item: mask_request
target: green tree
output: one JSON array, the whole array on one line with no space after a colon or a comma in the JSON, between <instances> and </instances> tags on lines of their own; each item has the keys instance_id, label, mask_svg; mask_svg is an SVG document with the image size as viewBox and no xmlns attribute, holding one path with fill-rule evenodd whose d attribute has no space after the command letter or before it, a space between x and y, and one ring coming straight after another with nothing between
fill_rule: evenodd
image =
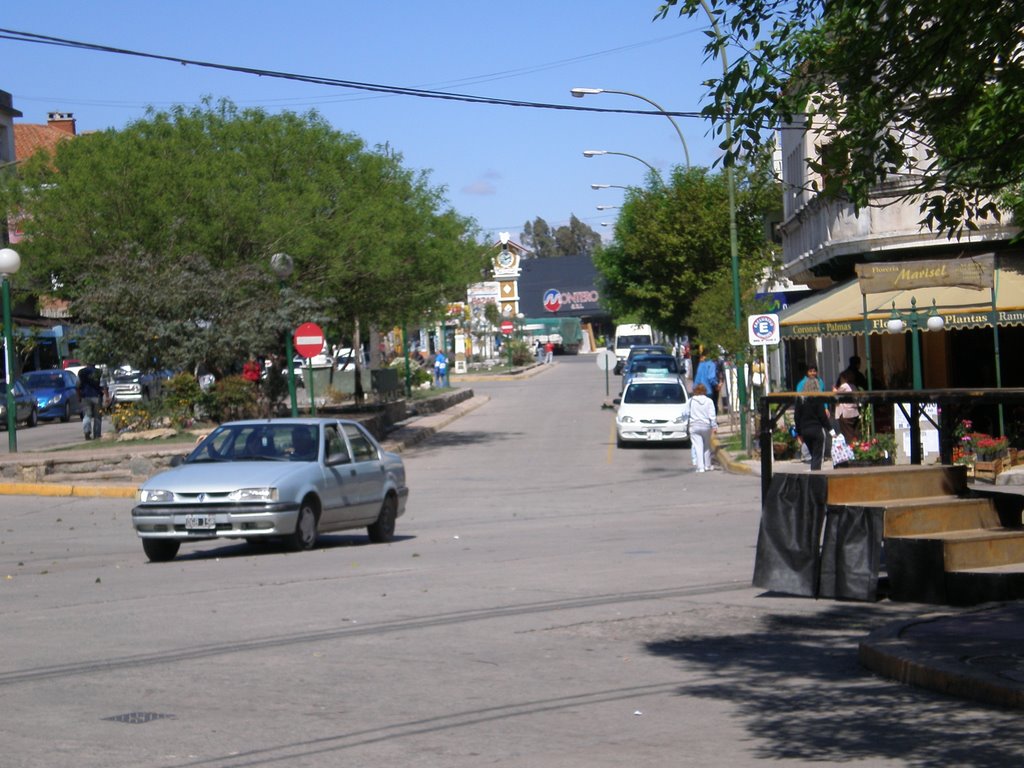
<instances>
[{"instance_id":1,"label":"green tree","mask_svg":"<svg viewBox=\"0 0 1024 768\"><path fill-rule=\"evenodd\" d=\"M528 221L524 224L521 239L522 244L532 251L534 258L550 258L557 255L557 245L551 228L543 218L537 217L532 223Z\"/></svg>"},{"instance_id":2,"label":"green tree","mask_svg":"<svg viewBox=\"0 0 1024 768\"><path fill-rule=\"evenodd\" d=\"M1009 190L1013 204L1024 177L1024 144L1020 140L1020 120L1024 110L1024 60L1020 55L1020 36L1024 23L1024 5L1002 0L983 0L967 5L957 0L934 0L928 3L893 3L880 0L666 0L656 16L664 19L675 6L680 15L704 17L706 9L715 15L721 35L711 32L705 49L709 57L718 57L722 48L730 53L728 72L707 82L713 99L703 112L717 121L716 130L721 136L728 114L735 120L734 142L727 150L727 163L768 146L778 125L801 116L825 133L818 158L811 158L811 167L823 175L822 192L829 197L846 199L863 209L876 185L895 178L901 198L919 201L927 224L952 235L990 216L999 216L989 198Z\"/></svg>"},{"instance_id":3,"label":"green tree","mask_svg":"<svg viewBox=\"0 0 1024 768\"><path fill-rule=\"evenodd\" d=\"M734 352L740 342L735 332L723 339L722 329L733 326L732 289L727 180L724 174L697 167L687 169L675 168L669 183L631 190L620 212L613 241L594 258L603 282L603 298L615 317L646 321L668 334L695 333L701 340L717 343ZM737 231L741 257L741 286L752 286L775 259L776 247L766 236L765 221L780 206L780 191L765 167L737 169ZM743 312L748 309L753 290L745 292Z\"/></svg>"},{"instance_id":4,"label":"green tree","mask_svg":"<svg viewBox=\"0 0 1024 768\"><path fill-rule=\"evenodd\" d=\"M601 248L602 242L601 235L588 225L578 219L575 215L571 215L569 223L552 230L544 219L537 217L532 224L528 221L524 226L521 236L522 243L532 251L535 258L553 258L565 256L586 255L592 256Z\"/></svg>"},{"instance_id":5,"label":"green tree","mask_svg":"<svg viewBox=\"0 0 1024 768\"><path fill-rule=\"evenodd\" d=\"M317 321L341 335L360 317L371 323L399 322L436 308L456 286L478 278L486 257L475 243L473 223L444 207L443 190L431 187L425 174L413 174L386 148L370 152L356 136L336 131L315 113L270 115L260 110L241 110L226 102L153 113L121 130L88 134L60 144L54 157L36 156L0 193L8 215L20 210L27 239L22 245L24 268L40 293L51 289L72 301L73 313L89 328L80 345L86 355L105 362L188 369L200 363L223 371L252 353L283 349L283 336L302 321ZM269 271L269 256L282 250L294 257L295 271L282 291Z\"/></svg>"}]
</instances>

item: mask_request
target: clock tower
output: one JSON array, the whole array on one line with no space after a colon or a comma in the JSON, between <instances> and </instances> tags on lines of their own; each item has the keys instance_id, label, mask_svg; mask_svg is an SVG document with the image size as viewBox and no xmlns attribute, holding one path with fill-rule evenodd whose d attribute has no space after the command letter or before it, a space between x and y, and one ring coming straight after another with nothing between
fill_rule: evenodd
<instances>
[{"instance_id":1,"label":"clock tower","mask_svg":"<svg viewBox=\"0 0 1024 768\"><path fill-rule=\"evenodd\" d=\"M494 278L499 284L499 308L503 317L511 318L516 316L519 312L518 280L521 273L520 264L521 259L527 251L524 247L510 240L510 233L502 232L498 243L494 245L495 252L492 258L492 262Z\"/></svg>"}]
</instances>

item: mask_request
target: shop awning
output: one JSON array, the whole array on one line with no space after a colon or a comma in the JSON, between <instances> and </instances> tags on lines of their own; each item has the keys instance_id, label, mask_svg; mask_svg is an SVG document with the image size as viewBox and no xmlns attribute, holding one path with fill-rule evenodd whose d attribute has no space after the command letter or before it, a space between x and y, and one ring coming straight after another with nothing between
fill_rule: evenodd
<instances>
[{"instance_id":1,"label":"shop awning","mask_svg":"<svg viewBox=\"0 0 1024 768\"><path fill-rule=\"evenodd\" d=\"M994 291L996 304L995 321L999 326L1024 325L1024 274L1016 268L999 267L995 272L994 288L977 290L957 287L931 287L866 294L862 294L857 279L809 298L779 313L782 338L862 335L864 331L864 300L866 300L869 333L885 333L894 301L897 311L909 312L912 298L916 299L918 311L926 315L934 299L938 313L943 317L946 330L989 327L993 324L992 299Z\"/></svg>"}]
</instances>

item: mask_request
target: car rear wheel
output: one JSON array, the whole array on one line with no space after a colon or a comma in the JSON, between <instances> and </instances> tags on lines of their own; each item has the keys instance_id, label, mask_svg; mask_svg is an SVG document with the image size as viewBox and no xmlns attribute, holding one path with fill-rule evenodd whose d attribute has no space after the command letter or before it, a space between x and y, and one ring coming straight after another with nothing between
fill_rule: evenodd
<instances>
[{"instance_id":1,"label":"car rear wheel","mask_svg":"<svg viewBox=\"0 0 1024 768\"><path fill-rule=\"evenodd\" d=\"M70 421L71 415L71 408L70 403L65 403L63 413L60 418L62 423L66 423Z\"/></svg>"},{"instance_id":2,"label":"car rear wheel","mask_svg":"<svg viewBox=\"0 0 1024 768\"><path fill-rule=\"evenodd\" d=\"M318 537L316 509L311 501L307 499L302 502L299 511L294 532L286 538L286 543L289 550L294 551L311 550L315 545Z\"/></svg>"},{"instance_id":3,"label":"car rear wheel","mask_svg":"<svg viewBox=\"0 0 1024 768\"><path fill-rule=\"evenodd\" d=\"M369 538L372 543L387 543L393 540L397 514L397 500L393 494L389 494L384 500L377 520L367 528Z\"/></svg>"},{"instance_id":4,"label":"car rear wheel","mask_svg":"<svg viewBox=\"0 0 1024 768\"><path fill-rule=\"evenodd\" d=\"M180 547L180 542L172 540L162 539L142 539L143 549L148 558L152 562L166 562L174 559Z\"/></svg>"}]
</instances>

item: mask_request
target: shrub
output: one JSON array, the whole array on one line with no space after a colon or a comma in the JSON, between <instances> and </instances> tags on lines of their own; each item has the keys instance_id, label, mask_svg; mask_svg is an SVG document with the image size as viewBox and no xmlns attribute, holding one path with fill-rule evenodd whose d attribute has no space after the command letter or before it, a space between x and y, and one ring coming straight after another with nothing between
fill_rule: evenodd
<instances>
[{"instance_id":1,"label":"shrub","mask_svg":"<svg viewBox=\"0 0 1024 768\"><path fill-rule=\"evenodd\" d=\"M260 416L260 405L258 399L258 391L251 382L247 381L240 376L230 376L217 381L213 388L203 396L203 403L206 411L211 419L220 423L237 419L256 418Z\"/></svg>"},{"instance_id":2,"label":"shrub","mask_svg":"<svg viewBox=\"0 0 1024 768\"><path fill-rule=\"evenodd\" d=\"M410 381L413 388L432 381L432 374L414 361L411 361L411 377ZM406 361L402 358L397 358L389 366L398 370L400 383L404 388L406 373Z\"/></svg>"}]
</instances>

